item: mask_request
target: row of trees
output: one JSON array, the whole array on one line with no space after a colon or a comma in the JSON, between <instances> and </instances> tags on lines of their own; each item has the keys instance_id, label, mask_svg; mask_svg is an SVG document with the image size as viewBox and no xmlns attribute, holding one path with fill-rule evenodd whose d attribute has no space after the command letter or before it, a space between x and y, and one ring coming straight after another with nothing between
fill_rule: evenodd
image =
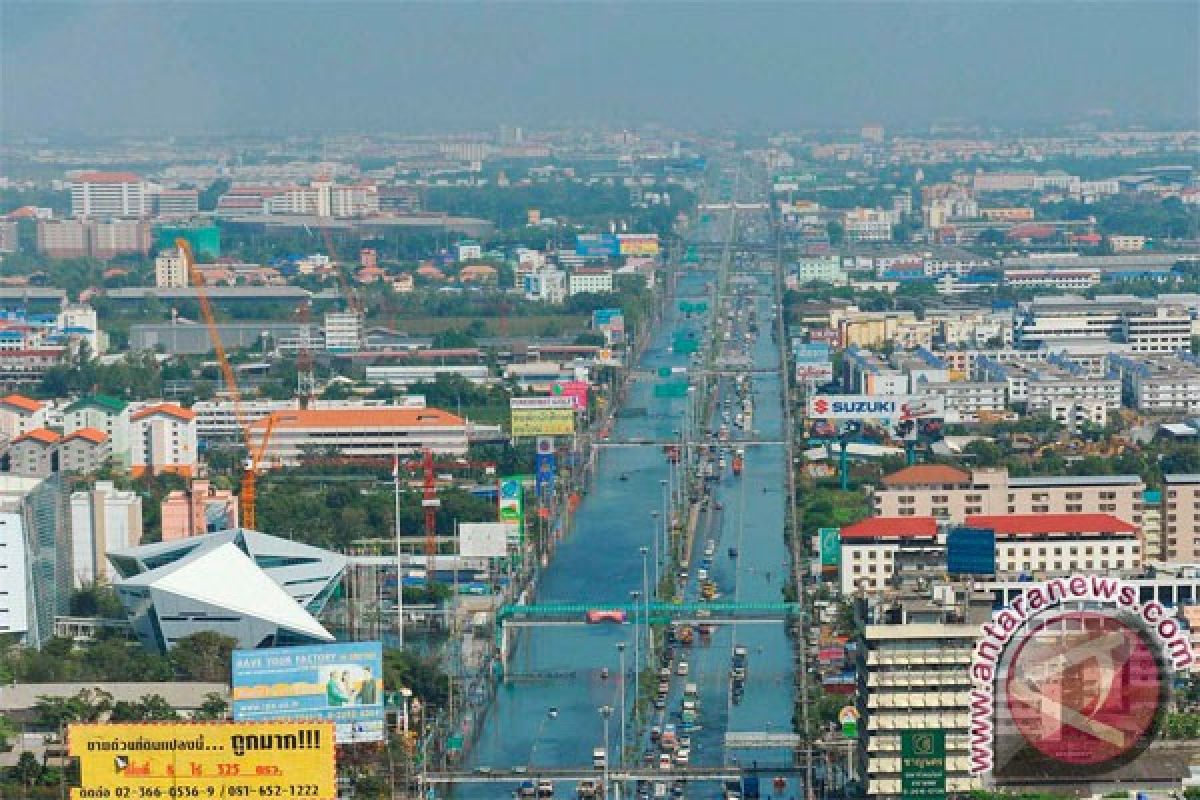
<instances>
[{"instance_id":1,"label":"row of trees","mask_svg":"<svg viewBox=\"0 0 1200 800\"><path fill-rule=\"evenodd\" d=\"M149 652L120 635L103 636L92 642L77 644L71 639L53 638L39 650L19 646L10 642L0 652L0 683L104 682L119 681L175 681L228 682L230 674L230 659L236 644L235 640L211 631L202 631L178 640L167 655Z\"/></svg>"}]
</instances>

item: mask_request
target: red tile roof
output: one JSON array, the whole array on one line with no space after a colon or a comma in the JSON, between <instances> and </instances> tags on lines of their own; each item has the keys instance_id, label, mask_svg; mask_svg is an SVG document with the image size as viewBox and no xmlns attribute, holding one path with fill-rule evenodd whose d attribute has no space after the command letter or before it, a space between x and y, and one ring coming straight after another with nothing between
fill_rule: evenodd
<instances>
[{"instance_id":1,"label":"red tile roof","mask_svg":"<svg viewBox=\"0 0 1200 800\"><path fill-rule=\"evenodd\" d=\"M104 442L108 439L108 435L104 432L94 428L86 427L77 430L65 437L63 441L68 441L78 438L87 440L95 444L100 444Z\"/></svg>"},{"instance_id":2,"label":"red tile roof","mask_svg":"<svg viewBox=\"0 0 1200 800\"><path fill-rule=\"evenodd\" d=\"M885 486L931 485L956 484L961 484L969 482L971 477L968 472L944 465L912 465L886 476L881 480Z\"/></svg>"},{"instance_id":3,"label":"red tile roof","mask_svg":"<svg viewBox=\"0 0 1200 800\"><path fill-rule=\"evenodd\" d=\"M455 427L465 425L463 418L436 408L414 409L388 408L348 408L344 409L318 409L272 412L275 420L275 429L368 428ZM249 427L253 429L265 429L267 417L252 421Z\"/></svg>"},{"instance_id":4,"label":"red tile roof","mask_svg":"<svg viewBox=\"0 0 1200 800\"><path fill-rule=\"evenodd\" d=\"M131 416L131 420L136 421L157 414L163 414L187 421L194 419L196 415L193 411L181 407L175 404L165 403L140 409Z\"/></svg>"},{"instance_id":5,"label":"red tile roof","mask_svg":"<svg viewBox=\"0 0 1200 800\"><path fill-rule=\"evenodd\" d=\"M10 394L0 399L0 404L7 405L32 413L40 410L43 406L42 402L17 394Z\"/></svg>"},{"instance_id":6,"label":"red tile roof","mask_svg":"<svg viewBox=\"0 0 1200 800\"><path fill-rule=\"evenodd\" d=\"M141 178L136 174L129 172L112 172L96 171L94 172L86 172L79 175L76 181L82 183L136 183L141 182Z\"/></svg>"},{"instance_id":7,"label":"red tile roof","mask_svg":"<svg viewBox=\"0 0 1200 800\"><path fill-rule=\"evenodd\" d=\"M53 444L58 442L61 437L55 432L45 428L37 428L17 437L13 441L14 444L22 441L31 440L46 444Z\"/></svg>"},{"instance_id":8,"label":"red tile roof","mask_svg":"<svg viewBox=\"0 0 1200 800\"><path fill-rule=\"evenodd\" d=\"M933 517L872 517L841 528L841 540L884 538L900 539L907 538L932 538L937 536L937 523Z\"/></svg>"},{"instance_id":9,"label":"red tile roof","mask_svg":"<svg viewBox=\"0 0 1200 800\"><path fill-rule=\"evenodd\" d=\"M967 516L964 522L967 526L994 530L998 535L1031 536L1061 533L1135 534L1138 530L1135 526L1110 514L1069 513L1065 514L1024 514Z\"/></svg>"}]
</instances>

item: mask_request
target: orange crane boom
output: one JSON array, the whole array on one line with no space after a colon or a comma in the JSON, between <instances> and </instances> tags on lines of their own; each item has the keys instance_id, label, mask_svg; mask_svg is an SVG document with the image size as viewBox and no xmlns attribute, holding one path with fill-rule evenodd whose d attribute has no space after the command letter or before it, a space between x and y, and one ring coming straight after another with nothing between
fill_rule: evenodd
<instances>
[{"instance_id":1,"label":"orange crane boom","mask_svg":"<svg viewBox=\"0 0 1200 800\"><path fill-rule=\"evenodd\" d=\"M220 369L233 403L235 417L242 432L248 455L247 467L243 473L239 501L241 526L255 529L256 523L255 503L256 495L255 487L257 463L266 447L272 425L270 422L257 454L250 437L250 429L242 405L242 400L235 373L225 351L210 301L206 293L204 276L197 267L190 244L186 239L176 238L176 244L185 262L190 282L194 286L203 319L212 341Z\"/></svg>"}]
</instances>

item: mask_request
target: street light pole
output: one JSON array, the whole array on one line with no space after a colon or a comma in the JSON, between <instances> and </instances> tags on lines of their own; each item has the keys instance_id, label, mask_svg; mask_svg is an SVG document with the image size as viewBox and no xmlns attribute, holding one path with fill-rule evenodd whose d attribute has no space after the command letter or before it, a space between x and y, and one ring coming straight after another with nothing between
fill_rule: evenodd
<instances>
[{"instance_id":1,"label":"street light pole","mask_svg":"<svg viewBox=\"0 0 1200 800\"><path fill-rule=\"evenodd\" d=\"M603 721L604 741L604 749L605 755L603 773L603 780L604 786L603 791L605 797L610 797L609 774L609 719L613 711L612 706L604 705L598 709Z\"/></svg>"},{"instance_id":2,"label":"street light pole","mask_svg":"<svg viewBox=\"0 0 1200 800\"><path fill-rule=\"evenodd\" d=\"M634 609L634 671L635 675L634 688L635 717L640 719L639 707L637 702L640 685L639 680L639 674L641 666L640 657L640 630L638 626L638 615L639 611L638 606L641 594L638 590L631 591Z\"/></svg>"},{"instance_id":3,"label":"street light pole","mask_svg":"<svg viewBox=\"0 0 1200 800\"><path fill-rule=\"evenodd\" d=\"M654 586L655 590L655 596L658 596L661 579L660 574L660 566L661 562L659 541L660 537L660 531L658 522L659 512L653 509L650 513L653 521L653 540L654 544L655 580Z\"/></svg>"},{"instance_id":4,"label":"street light pole","mask_svg":"<svg viewBox=\"0 0 1200 800\"><path fill-rule=\"evenodd\" d=\"M664 542L664 551L670 548L666 531L670 528L671 514L668 497L668 482L665 480L660 480L660 484L662 489L663 536Z\"/></svg>"},{"instance_id":5,"label":"street light pole","mask_svg":"<svg viewBox=\"0 0 1200 800\"><path fill-rule=\"evenodd\" d=\"M644 607L643 622L646 628L647 646L646 650L648 661L653 664L653 639L649 619L648 563L647 559L649 550L645 545L639 548L642 557L643 571L643 599Z\"/></svg>"},{"instance_id":6,"label":"street light pole","mask_svg":"<svg viewBox=\"0 0 1200 800\"><path fill-rule=\"evenodd\" d=\"M618 642L617 647L619 658L620 677L619 681L620 701L620 740L621 746L618 766L623 768L625 751L627 746L626 739L627 712L626 697L625 656L625 642Z\"/></svg>"}]
</instances>

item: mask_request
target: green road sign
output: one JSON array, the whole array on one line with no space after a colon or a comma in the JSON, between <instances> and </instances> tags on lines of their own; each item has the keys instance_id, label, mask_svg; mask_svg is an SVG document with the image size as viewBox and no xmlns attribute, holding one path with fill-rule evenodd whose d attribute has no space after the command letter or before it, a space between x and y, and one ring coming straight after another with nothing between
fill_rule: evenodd
<instances>
[{"instance_id":1,"label":"green road sign","mask_svg":"<svg viewBox=\"0 0 1200 800\"><path fill-rule=\"evenodd\" d=\"M668 378L672 375L672 371L670 367L659 367L657 373L660 378Z\"/></svg>"},{"instance_id":2,"label":"green road sign","mask_svg":"<svg viewBox=\"0 0 1200 800\"><path fill-rule=\"evenodd\" d=\"M901 732L901 760L902 800L930 799L943 800L946 796L946 771L945 730L907 730Z\"/></svg>"},{"instance_id":3,"label":"green road sign","mask_svg":"<svg viewBox=\"0 0 1200 800\"><path fill-rule=\"evenodd\" d=\"M688 382L671 383L659 384L654 387L654 396L657 398L678 398L687 396L688 386Z\"/></svg>"},{"instance_id":4,"label":"green road sign","mask_svg":"<svg viewBox=\"0 0 1200 800\"><path fill-rule=\"evenodd\" d=\"M840 565L840 528L818 528L821 566L831 566L835 567Z\"/></svg>"}]
</instances>

